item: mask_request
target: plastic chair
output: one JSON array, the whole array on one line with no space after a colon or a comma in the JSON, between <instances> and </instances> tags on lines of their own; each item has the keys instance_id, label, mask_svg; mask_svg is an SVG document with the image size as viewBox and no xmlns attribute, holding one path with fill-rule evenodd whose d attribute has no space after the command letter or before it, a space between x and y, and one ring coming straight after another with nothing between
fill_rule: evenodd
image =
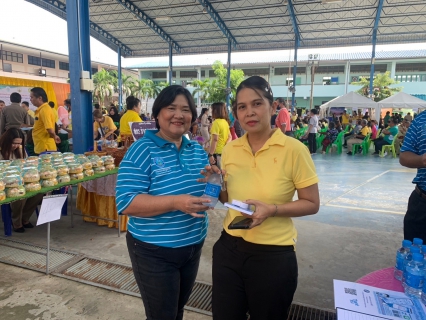
<instances>
[{"instance_id":1,"label":"plastic chair","mask_svg":"<svg viewBox=\"0 0 426 320\"><path fill-rule=\"evenodd\" d=\"M341 154L343 150L343 140L345 132L343 131L339 133L336 139L333 143L328 146L327 147L326 151L327 155L330 149L333 145L336 146L337 154Z\"/></svg>"},{"instance_id":2,"label":"plastic chair","mask_svg":"<svg viewBox=\"0 0 426 320\"><path fill-rule=\"evenodd\" d=\"M371 134L369 133L363 140L361 143L354 143L352 146L352 155L354 155L360 146L361 148L362 146L363 154L363 155L367 155L368 153L369 145L369 141Z\"/></svg>"},{"instance_id":3,"label":"plastic chair","mask_svg":"<svg viewBox=\"0 0 426 320\"><path fill-rule=\"evenodd\" d=\"M391 145L386 145L382 146L382 150L379 152L379 156L382 157L384 157L385 152L388 150L392 152L393 158L396 158L395 143L396 139L397 140L395 136L394 138Z\"/></svg>"}]
</instances>

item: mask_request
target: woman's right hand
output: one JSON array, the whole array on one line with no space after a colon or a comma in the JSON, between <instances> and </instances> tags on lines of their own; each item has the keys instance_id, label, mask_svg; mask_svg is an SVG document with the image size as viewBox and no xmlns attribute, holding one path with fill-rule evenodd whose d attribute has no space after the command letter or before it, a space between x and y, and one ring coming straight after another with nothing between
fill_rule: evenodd
<instances>
[{"instance_id":1,"label":"woman's right hand","mask_svg":"<svg viewBox=\"0 0 426 320\"><path fill-rule=\"evenodd\" d=\"M207 198L203 198L186 195L179 195L174 197L173 206L175 210L178 210L188 214L194 217L202 218L206 216L203 214L198 214L197 212L205 211L211 208L207 207L202 203L208 203L212 201Z\"/></svg>"}]
</instances>

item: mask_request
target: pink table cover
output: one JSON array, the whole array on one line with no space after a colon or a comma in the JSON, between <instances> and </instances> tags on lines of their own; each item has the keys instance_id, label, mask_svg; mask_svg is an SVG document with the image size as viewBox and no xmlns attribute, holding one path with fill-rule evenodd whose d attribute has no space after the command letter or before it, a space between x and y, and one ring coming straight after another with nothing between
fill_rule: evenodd
<instances>
[{"instance_id":1,"label":"pink table cover","mask_svg":"<svg viewBox=\"0 0 426 320\"><path fill-rule=\"evenodd\" d=\"M391 268L387 268L375 271L364 276L356 281L358 283L367 285L372 286L383 289L396 291L400 292L404 292L401 282L394 278L394 269L392 266Z\"/></svg>"}]
</instances>

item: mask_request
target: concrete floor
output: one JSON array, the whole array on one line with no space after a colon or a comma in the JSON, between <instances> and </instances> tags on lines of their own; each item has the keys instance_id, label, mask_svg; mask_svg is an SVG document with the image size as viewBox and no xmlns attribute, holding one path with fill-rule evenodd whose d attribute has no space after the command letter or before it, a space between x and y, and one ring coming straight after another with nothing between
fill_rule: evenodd
<instances>
[{"instance_id":1,"label":"concrete floor","mask_svg":"<svg viewBox=\"0 0 426 320\"><path fill-rule=\"evenodd\" d=\"M299 284L294 301L322 308L334 309L332 279L354 281L372 271L394 265L394 253L402 239L402 223L409 195L413 189L412 181L416 171L401 167L397 159L368 156L326 155L317 154L314 158L320 180L321 207L319 213L313 216L294 219L299 233L297 252L299 267ZM82 284L0 263L0 319L128 319L143 319L144 313L140 299ZM82 221L81 217L75 217L75 228L70 228L69 216L51 224L51 247L82 253L105 260L130 264L123 234L119 239L115 230ZM222 230L221 221L226 213L220 205L210 216L210 228L203 252L197 280L211 282L211 263L212 247ZM46 240L46 226L41 226L22 234L13 234L13 239L44 245ZM187 312L184 319L209 319L203 315ZM0 233L4 234L1 225Z\"/></svg>"}]
</instances>

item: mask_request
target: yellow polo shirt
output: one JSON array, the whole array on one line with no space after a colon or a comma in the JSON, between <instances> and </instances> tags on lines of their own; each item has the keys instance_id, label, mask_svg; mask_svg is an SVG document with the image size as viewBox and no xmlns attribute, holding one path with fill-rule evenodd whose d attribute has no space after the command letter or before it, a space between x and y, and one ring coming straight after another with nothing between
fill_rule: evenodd
<instances>
[{"instance_id":1,"label":"yellow polo shirt","mask_svg":"<svg viewBox=\"0 0 426 320\"><path fill-rule=\"evenodd\" d=\"M37 155L45 151L56 151L57 147L54 139L50 137L49 132L48 134L47 129L55 129L55 112L46 102L35 111L35 118L33 130L32 134L34 143L34 151Z\"/></svg>"},{"instance_id":2,"label":"yellow polo shirt","mask_svg":"<svg viewBox=\"0 0 426 320\"><path fill-rule=\"evenodd\" d=\"M132 110L127 110L121 118L120 121L120 134L123 135L132 135L131 129L129 125L129 122L143 122L138 113Z\"/></svg>"},{"instance_id":3,"label":"yellow polo shirt","mask_svg":"<svg viewBox=\"0 0 426 320\"><path fill-rule=\"evenodd\" d=\"M104 116L104 122L102 123L101 124L103 131L105 135L111 131L113 131L117 130L117 128L114 123L111 117L107 116ZM96 121L94 123L94 132L98 132L99 128L99 123L100 122Z\"/></svg>"},{"instance_id":4,"label":"yellow polo shirt","mask_svg":"<svg viewBox=\"0 0 426 320\"><path fill-rule=\"evenodd\" d=\"M215 119L212 124L212 126L210 130L211 135L211 139L210 143L212 143L212 136L214 135L218 135L218 140L215 151L213 152L216 154L222 154L222 151L229 137L230 133L229 123L224 119Z\"/></svg>"},{"instance_id":5,"label":"yellow polo shirt","mask_svg":"<svg viewBox=\"0 0 426 320\"><path fill-rule=\"evenodd\" d=\"M342 124L349 124L350 116L347 114L342 114Z\"/></svg>"},{"instance_id":6,"label":"yellow polo shirt","mask_svg":"<svg viewBox=\"0 0 426 320\"><path fill-rule=\"evenodd\" d=\"M33 110L30 109L26 112L33 118L35 118L35 114Z\"/></svg>"},{"instance_id":7,"label":"yellow polo shirt","mask_svg":"<svg viewBox=\"0 0 426 320\"><path fill-rule=\"evenodd\" d=\"M222 152L222 166L226 173L225 179L227 183L228 201L237 200L243 201L249 199L258 200L268 204L284 204L292 201L296 190L308 187L318 183L318 179L314 164L306 146L294 138L285 136L279 129L275 131L262 148L253 155L247 139L247 133L242 137L227 144ZM242 230L229 230L228 226L236 216L242 216L239 212L229 208L223 224L224 230L232 236L241 237L245 240L252 243L271 245L296 245L297 232L290 217L269 217L259 226L252 229Z\"/></svg>"}]
</instances>

